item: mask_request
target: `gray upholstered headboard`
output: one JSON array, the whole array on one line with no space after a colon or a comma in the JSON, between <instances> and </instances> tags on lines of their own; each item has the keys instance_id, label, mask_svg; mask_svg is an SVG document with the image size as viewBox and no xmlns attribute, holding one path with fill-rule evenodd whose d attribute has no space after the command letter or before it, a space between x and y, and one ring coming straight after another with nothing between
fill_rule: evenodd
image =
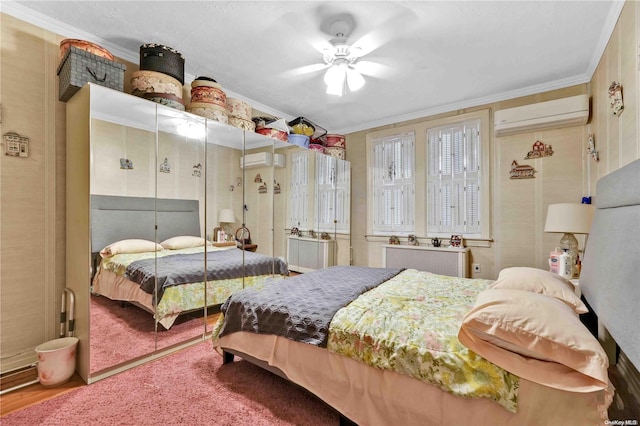
<instances>
[{"instance_id":1,"label":"gray upholstered headboard","mask_svg":"<svg viewBox=\"0 0 640 426\"><path fill-rule=\"evenodd\" d=\"M585 253L582 272L580 278L580 289L602 323L632 363L640 370L640 160L637 160L599 179L597 186L595 214Z\"/></svg>"},{"instance_id":2,"label":"gray upholstered headboard","mask_svg":"<svg viewBox=\"0 0 640 426\"><path fill-rule=\"evenodd\" d=\"M201 236L199 204L198 200L163 199L134 197L91 195L91 253L97 253L109 244L120 240L133 238L161 242L170 237L182 235ZM157 238L156 235L156 222L157 224Z\"/></svg>"}]
</instances>

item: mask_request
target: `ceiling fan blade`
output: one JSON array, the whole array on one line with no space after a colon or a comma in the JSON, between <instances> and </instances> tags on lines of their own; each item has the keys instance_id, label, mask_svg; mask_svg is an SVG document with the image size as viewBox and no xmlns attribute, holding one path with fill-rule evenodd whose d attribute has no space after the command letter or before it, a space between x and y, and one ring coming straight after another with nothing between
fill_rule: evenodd
<instances>
[{"instance_id":1,"label":"ceiling fan blade","mask_svg":"<svg viewBox=\"0 0 640 426\"><path fill-rule=\"evenodd\" d=\"M405 34L414 29L417 22L418 22L416 14L411 10L411 6L402 5L399 1L396 5L397 11L378 21L374 23L370 21L368 24L375 29L367 32L349 43L354 48L360 50L359 57L367 55L384 45L393 39L397 39L401 33Z\"/></svg>"},{"instance_id":2,"label":"ceiling fan blade","mask_svg":"<svg viewBox=\"0 0 640 426\"><path fill-rule=\"evenodd\" d=\"M373 77L382 78L388 78L394 75L394 69L391 67L380 63L369 61L362 60L362 61L359 60L353 64L354 69L361 74Z\"/></svg>"},{"instance_id":3,"label":"ceiling fan blade","mask_svg":"<svg viewBox=\"0 0 640 426\"><path fill-rule=\"evenodd\" d=\"M307 74L312 74L323 70L329 67L329 64L319 63L315 63L317 64L312 64L299 67L288 70L281 74L285 77L295 77Z\"/></svg>"}]
</instances>

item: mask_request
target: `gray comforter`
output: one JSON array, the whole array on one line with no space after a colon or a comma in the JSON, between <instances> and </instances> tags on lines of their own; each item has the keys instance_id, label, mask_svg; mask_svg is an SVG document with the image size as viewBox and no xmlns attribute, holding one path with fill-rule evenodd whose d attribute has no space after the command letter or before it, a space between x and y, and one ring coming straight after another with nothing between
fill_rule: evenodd
<instances>
[{"instance_id":1,"label":"gray comforter","mask_svg":"<svg viewBox=\"0 0 640 426\"><path fill-rule=\"evenodd\" d=\"M362 294L398 274L403 269L393 269L347 266L336 266L315 271L270 284L261 289L247 288L230 296L221 307L225 320L219 335L223 336L238 331L248 331L258 333L280 335L293 340L307 343L326 348L328 337L329 325L336 312Z\"/></svg>"},{"instance_id":2,"label":"gray comforter","mask_svg":"<svg viewBox=\"0 0 640 426\"><path fill-rule=\"evenodd\" d=\"M157 301L161 300L162 295L167 287L189 283L201 282L205 281L204 264L204 252L202 253L169 255L155 259L148 259L132 262L127 268L125 274L126 278L139 284L142 290L148 293L153 294L157 276L158 289ZM210 281L271 274L288 274L287 264L282 259L237 249L214 251L207 252L206 267L206 280Z\"/></svg>"}]
</instances>

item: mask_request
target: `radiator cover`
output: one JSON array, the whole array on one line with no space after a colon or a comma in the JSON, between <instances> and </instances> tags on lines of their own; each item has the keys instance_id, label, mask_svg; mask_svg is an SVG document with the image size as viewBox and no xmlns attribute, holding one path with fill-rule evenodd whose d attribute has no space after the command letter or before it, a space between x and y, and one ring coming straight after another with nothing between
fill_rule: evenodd
<instances>
[{"instance_id":1,"label":"radiator cover","mask_svg":"<svg viewBox=\"0 0 640 426\"><path fill-rule=\"evenodd\" d=\"M335 241L293 236L289 236L287 246L287 258L289 270L303 273L335 265Z\"/></svg>"},{"instance_id":2,"label":"radiator cover","mask_svg":"<svg viewBox=\"0 0 640 426\"><path fill-rule=\"evenodd\" d=\"M427 246L383 245L383 263L386 268L405 268L431 272L436 274L461 277L466 278L470 277L468 264L469 252L469 248L439 248Z\"/></svg>"}]
</instances>

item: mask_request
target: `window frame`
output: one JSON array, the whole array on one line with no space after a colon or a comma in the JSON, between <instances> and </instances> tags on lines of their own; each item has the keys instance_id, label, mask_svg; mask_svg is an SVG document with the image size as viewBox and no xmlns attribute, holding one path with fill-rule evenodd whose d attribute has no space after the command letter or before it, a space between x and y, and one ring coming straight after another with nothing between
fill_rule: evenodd
<instances>
[{"instance_id":1,"label":"window frame","mask_svg":"<svg viewBox=\"0 0 640 426\"><path fill-rule=\"evenodd\" d=\"M474 119L480 119L480 149L483 151L479 160L483 172L481 176L480 217L480 232L472 237L465 234L466 244L483 246L491 241L492 224L491 211L491 200L493 188L491 187L492 171L489 166L497 167L491 156L491 142L492 128L490 124L491 109L485 108L453 115L425 118L408 123L399 124L366 132L366 186L367 190L366 203L366 217L367 223L365 237L370 241L384 242L383 238L402 233L373 233L373 213L374 209L373 196L372 150L372 141L381 138L411 132L415 132L415 142L414 146L415 158L415 230L414 234L419 238L450 238L452 234L446 233L435 234L427 232L427 218L428 210L426 198L427 194L427 166L423 164L426 157L427 143L427 129Z\"/></svg>"},{"instance_id":2,"label":"window frame","mask_svg":"<svg viewBox=\"0 0 640 426\"><path fill-rule=\"evenodd\" d=\"M462 235L464 239L479 240L490 240L490 199L491 195L490 178L490 143L489 110L481 110L476 112L462 114L441 119L432 120L427 123L425 130L425 160L427 165L425 169L425 214L424 229L428 238L448 238L452 235ZM479 223L476 231L467 232L455 231L433 231L430 227L429 220L431 213L431 204L429 190L429 138L429 132L437 129L458 127L471 122L478 122L479 129L477 135L479 139L477 148L479 151L477 155L477 161L479 177L478 182L478 209ZM464 196L468 195L465 191Z\"/></svg>"},{"instance_id":3,"label":"window frame","mask_svg":"<svg viewBox=\"0 0 640 426\"><path fill-rule=\"evenodd\" d=\"M367 145L368 166L367 171L368 175L371 212L368 216L369 229L372 235L382 236L391 235L406 236L415 232L416 222L415 198L416 192L416 175L415 164L416 132L411 130L406 132L399 132L389 135L372 138ZM402 205L400 223L385 225L379 224L382 206L377 202L388 194L387 198L392 205L395 213L398 205ZM389 168L389 177L385 175L381 178L381 173ZM391 151L385 152L385 146L392 146ZM377 159L384 164L376 166Z\"/></svg>"}]
</instances>

